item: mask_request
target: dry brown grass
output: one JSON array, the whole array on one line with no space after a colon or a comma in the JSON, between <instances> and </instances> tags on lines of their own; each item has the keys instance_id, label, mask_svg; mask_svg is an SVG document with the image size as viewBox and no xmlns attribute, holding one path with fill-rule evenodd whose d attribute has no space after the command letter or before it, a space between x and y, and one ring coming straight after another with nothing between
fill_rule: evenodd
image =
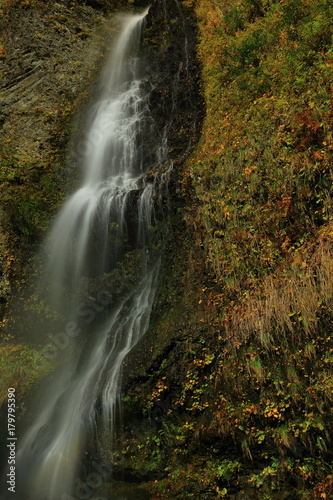
<instances>
[{"instance_id":1,"label":"dry brown grass","mask_svg":"<svg viewBox=\"0 0 333 500\"><path fill-rule=\"evenodd\" d=\"M228 337L244 340L254 333L258 336L262 344L268 347L272 340L272 332L285 333L292 335L301 330L307 334L315 329L318 321L320 311L323 305L329 307L333 304L333 252L327 242L321 242L310 258L295 259L295 263L291 265L289 271L282 276L272 275L263 280L259 289L244 299L241 307L229 310L224 319L224 324ZM312 357L315 353L309 351L308 356Z\"/></svg>"}]
</instances>

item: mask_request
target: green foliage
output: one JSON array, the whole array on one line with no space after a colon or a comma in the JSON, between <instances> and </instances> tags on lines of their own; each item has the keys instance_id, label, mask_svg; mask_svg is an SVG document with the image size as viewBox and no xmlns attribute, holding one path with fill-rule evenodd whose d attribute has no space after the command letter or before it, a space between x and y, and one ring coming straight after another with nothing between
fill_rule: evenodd
<instances>
[{"instance_id":1,"label":"green foliage","mask_svg":"<svg viewBox=\"0 0 333 500\"><path fill-rule=\"evenodd\" d=\"M50 362L40 350L21 344L14 344L12 339L6 339L2 338L0 346L0 369L1 373L0 396L0 405L6 402L8 388L13 386L17 391L17 395L21 398L30 391L33 385L44 376L51 368Z\"/></svg>"},{"instance_id":2,"label":"green foliage","mask_svg":"<svg viewBox=\"0 0 333 500\"><path fill-rule=\"evenodd\" d=\"M333 7L330 1L288 0L282 2L265 0L187 0L184 4L195 9L200 29L198 51L201 64L206 113L201 139L184 175L183 186L193 201L186 218L194 249L188 252L182 300L193 317L182 325L183 310L175 305L172 285L165 290L165 301L171 303L170 310L154 328L167 336L174 334L179 341L169 357L153 372L136 402L145 416L151 416L169 400L155 431L166 459L166 478L160 475L152 487L155 494L168 490L180 498L200 497L201 480L211 494L229 494L230 485L238 491L246 491L250 483L255 498L316 498L333 491L330 477L332 418L333 290L330 277L333 271L331 247L333 239L332 168L332 63ZM212 475L208 474L203 463L209 465ZM172 368L176 358L177 374ZM226 455L234 450L236 458ZM201 465L201 479L197 474Z\"/></svg>"},{"instance_id":3,"label":"green foliage","mask_svg":"<svg viewBox=\"0 0 333 500\"><path fill-rule=\"evenodd\" d=\"M204 84L207 107L207 116L202 139L192 163L189 173L198 198L198 221L205 232L203 238L209 260L214 271L228 287L243 286L245 280L260 278L279 265L287 250L306 234L309 241L316 228L330 221L331 206L328 200L331 156L330 121L330 62L330 49L333 30L331 6L295 0L291 2L271 3L236 1L214 12L212 2L203 6L198 0L197 7L202 35L200 40L199 51L203 65ZM249 7L258 14L249 17ZM318 190L325 196L318 200Z\"/></svg>"}]
</instances>

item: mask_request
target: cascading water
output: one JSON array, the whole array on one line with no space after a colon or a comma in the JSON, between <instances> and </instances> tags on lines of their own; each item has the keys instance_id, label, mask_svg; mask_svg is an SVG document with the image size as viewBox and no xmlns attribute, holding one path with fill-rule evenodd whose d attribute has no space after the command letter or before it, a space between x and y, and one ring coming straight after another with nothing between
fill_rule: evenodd
<instances>
[{"instance_id":1,"label":"cascading water","mask_svg":"<svg viewBox=\"0 0 333 500\"><path fill-rule=\"evenodd\" d=\"M73 496L84 446L98 419L113 428L115 421L115 411L118 398L122 363L125 357L147 329L157 281L159 258L150 243L150 227L153 221L154 196L158 199L157 181L149 182L144 179L148 171L165 160L162 141L150 153L144 152L144 137L153 125L147 105L145 86L140 74L139 58L134 54L138 49L145 12L140 15L129 15L124 18L122 29L103 77L99 100L92 110L83 166L84 172L82 185L66 203L58 216L46 246L48 257L45 286L50 294L53 306L65 319L62 355L65 359L55 373L34 413L34 421L21 441L17 457L18 500L68 500L85 496ZM118 276L121 269L129 269L128 283L108 286L109 281ZM99 289L96 300L95 288Z\"/></svg>"}]
</instances>

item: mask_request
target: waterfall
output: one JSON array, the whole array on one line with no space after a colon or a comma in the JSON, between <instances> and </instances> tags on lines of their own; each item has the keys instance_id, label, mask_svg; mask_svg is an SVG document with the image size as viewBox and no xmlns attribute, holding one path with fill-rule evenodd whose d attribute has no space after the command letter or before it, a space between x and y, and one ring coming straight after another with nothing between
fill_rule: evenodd
<instances>
[{"instance_id":1,"label":"waterfall","mask_svg":"<svg viewBox=\"0 0 333 500\"><path fill-rule=\"evenodd\" d=\"M43 281L45 293L49 295L52 306L64 320L63 334L54 337L62 363L54 373L33 413L33 422L21 439L17 456L18 500L65 500L89 497L74 496L78 481L80 464L87 440L94 431L97 421L113 430L120 387L122 363L125 357L147 329L156 287L160 258L152 242L151 227L154 223L154 200L161 198L157 179L164 175L156 173L166 159L165 141L154 139L156 147L145 150L146 134L156 134L147 104L147 87L138 55L142 26L148 10L139 15L128 15L123 18L121 30L101 80L97 102L91 109L83 164L82 185L66 202L58 215L45 246L47 257L46 273Z\"/></svg>"}]
</instances>

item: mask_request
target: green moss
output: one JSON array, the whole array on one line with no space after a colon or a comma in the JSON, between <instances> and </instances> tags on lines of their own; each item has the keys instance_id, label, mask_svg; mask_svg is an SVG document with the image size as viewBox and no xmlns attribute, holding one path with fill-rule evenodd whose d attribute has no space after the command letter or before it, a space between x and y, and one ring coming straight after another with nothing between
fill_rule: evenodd
<instances>
[{"instance_id":1,"label":"green moss","mask_svg":"<svg viewBox=\"0 0 333 500\"><path fill-rule=\"evenodd\" d=\"M18 345L9 340L2 337L0 348L1 357L0 368L2 375L0 389L0 405L6 402L8 387L14 388L20 401L29 393L34 385L44 377L52 367L49 360L45 356L41 350L35 349L23 344Z\"/></svg>"}]
</instances>

